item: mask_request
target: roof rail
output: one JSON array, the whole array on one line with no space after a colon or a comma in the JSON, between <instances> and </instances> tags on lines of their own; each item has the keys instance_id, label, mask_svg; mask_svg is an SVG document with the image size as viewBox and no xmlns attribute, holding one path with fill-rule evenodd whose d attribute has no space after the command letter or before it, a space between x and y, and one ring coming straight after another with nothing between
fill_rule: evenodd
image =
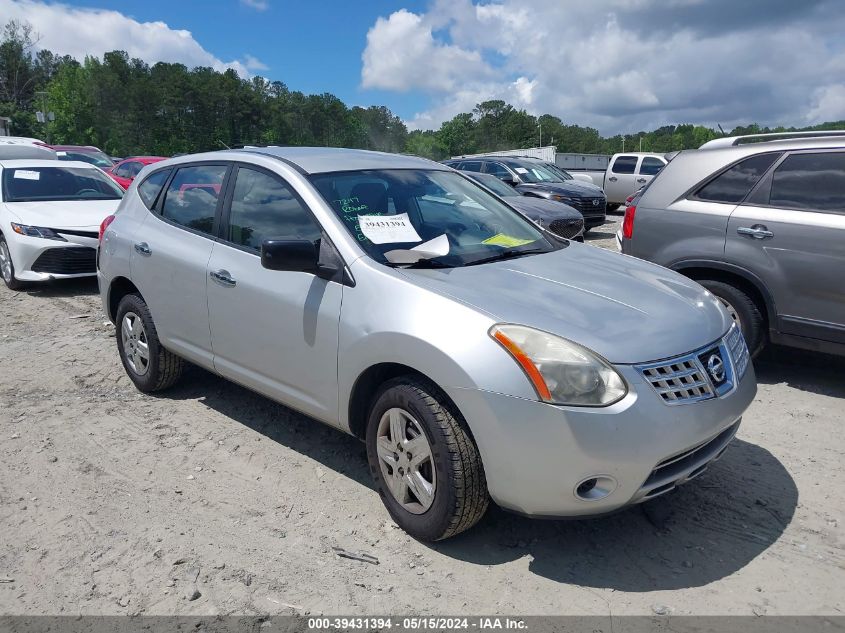
<instances>
[{"instance_id":1,"label":"roof rail","mask_svg":"<svg viewBox=\"0 0 845 633\"><path fill-rule=\"evenodd\" d=\"M756 141L760 142L767 141L787 140L795 138L817 138L845 136L845 130L821 130L819 131L787 132L775 133L754 134L720 138L712 140L701 145L699 149L713 149L737 146L743 144Z\"/></svg>"}]
</instances>

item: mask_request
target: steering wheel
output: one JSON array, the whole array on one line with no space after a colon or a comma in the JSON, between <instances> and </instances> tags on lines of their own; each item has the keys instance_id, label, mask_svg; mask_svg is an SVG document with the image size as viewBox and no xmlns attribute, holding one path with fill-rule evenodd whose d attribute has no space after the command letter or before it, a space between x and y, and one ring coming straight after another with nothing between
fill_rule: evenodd
<instances>
[{"instance_id":1,"label":"steering wheel","mask_svg":"<svg viewBox=\"0 0 845 633\"><path fill-rule=\"evenodd\" d=\"M90 188L86 188L80 190L76 192L75 196L82 196L83 194L90 193L97 194L98 192L94 189Z\"/></svg>"}]
</instances>

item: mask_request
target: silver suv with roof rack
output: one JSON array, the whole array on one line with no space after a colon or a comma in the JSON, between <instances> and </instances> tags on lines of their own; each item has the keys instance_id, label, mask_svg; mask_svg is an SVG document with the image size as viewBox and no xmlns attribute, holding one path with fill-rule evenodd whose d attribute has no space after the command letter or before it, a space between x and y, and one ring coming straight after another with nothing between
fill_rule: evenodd
<instances>
[{"instance_id":1,"label":"silver suv with roof rack","mask_svg":"<svg viewBox=\"0 0 845 633\"><path fill-rule=\"evenodd\" d=\"M845 355L845 167L845 130L737 136L712 140L697 150L680 152L627 209L621 237L622 252L666 266L696 280L717 296L740 326L751 350L757 352L768 342Z\"/></svg>"}]
</instances>

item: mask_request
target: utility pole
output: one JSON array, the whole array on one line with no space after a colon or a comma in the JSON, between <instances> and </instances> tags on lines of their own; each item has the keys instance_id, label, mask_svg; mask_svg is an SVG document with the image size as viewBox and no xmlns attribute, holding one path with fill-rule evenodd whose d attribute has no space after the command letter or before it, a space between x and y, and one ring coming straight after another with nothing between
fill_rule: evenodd
<instances>
[{"instance_id":1,"label":"utility pole","mask_svg":"<svg viewBox=\"0 0 845 633\"><path fill-rule=\"evenodd\" d=\"M626 152L625 151L625 137L626 136L622 135L622 153Z\"/></svg>"},{"instance_id":2,"label":"utility pole","mask_svg":"<svg viewBox=\"0 0 845 633\"><path fill-rule=\"evenodd\" d=\"M639 140L639 152L642 152L642 135L640 135Z\"/></svg>"},{"instance_id":3,"label":"utility pole","mask_svg":"<svg viewBox=\"0 0 845 633\"><path fill-rule=\"evenodd\" d=\"M48 145L51 143L49 128L49 122L55 120L55 114L47 111L47 99L48 93L45 91L39 91L34 94L41 98L42 111L36 113L37 121L43 123L44 125L46 141Z\"/></svg>"},{"instance_id":4,"label":"utility pole","mask_svg":"<svg viewBox=\"0 0 845 633\"><path fill-rule=\"evenodd\" d=\"M539 132L539 142L538 147L542 147L542 124L538 122Z\"/></svg>"}]
</instances>

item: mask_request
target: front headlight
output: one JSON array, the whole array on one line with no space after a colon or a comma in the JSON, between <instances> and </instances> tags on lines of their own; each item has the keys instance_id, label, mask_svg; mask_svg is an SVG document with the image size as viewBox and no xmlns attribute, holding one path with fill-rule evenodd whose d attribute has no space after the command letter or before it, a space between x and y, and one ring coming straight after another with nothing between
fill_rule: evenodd
<instances>
[{"instance_id":1,"label":"front headlight","mask_svg":"<svg viewBox=\"0 0 845 633\"><path fill-rule=\"evenodd\" d=\"M30 226L13 223L11 223L12 228L16 233L27 236L60 241L68 241L51 229L42 227Z\"/></svg>"},{"instance_id":2,"label":"front headlight","mask_svg":"<svg viewBox=\"0 0 845 633\"><path fill-rule=\"evenodd\" d=\"M571 197L557 194L553 194L551 197L553 200L562 202L566 203L570 203L573 199Z\"/></svg>"},{"instance_id":3,"label":"front headlight","mask_svg":"<svg viewBox=\"0 0 845 633\"><path fill-rule=\"evenodd\" d=\"M500 324L492 327L489 332L490 336L506 349L522 368L533 385L539 397L547 403L580 406L608 406L621 400L627 393L626 383L609 363L593 352L582 346L552 334L520 325Z\"/></svg>"}]
</instances>

